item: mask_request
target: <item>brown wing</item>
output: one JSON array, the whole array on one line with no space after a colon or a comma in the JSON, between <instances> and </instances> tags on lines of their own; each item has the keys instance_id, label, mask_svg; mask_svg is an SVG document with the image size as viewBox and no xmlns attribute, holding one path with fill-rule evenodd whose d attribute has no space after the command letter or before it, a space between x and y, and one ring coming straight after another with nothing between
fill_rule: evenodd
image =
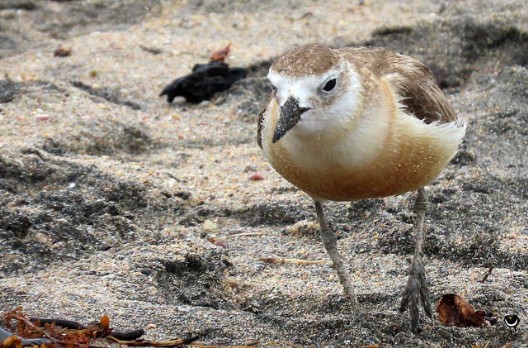
<instances>
[{"instance_id":1,"label":"brown wing","mask_svg":"<svg viewBox=\"0 0 528 348\"><path fill-rule=\"evenodd\" d=\"M454 111L448 102L445 96L437 84L433 75L429 68L423 64L409 57L399 56L394 64L393 71L390 75L390 80L399 90L399 92L403 98L401 102L405 107L407 112L428 123L436 121L443 123L453 122L457 121L457 117Z\"/></svg>"},{"instance_id":2,"label":"brown wing","mask_svg":"<svg viewBox=\"0 0 528 348\"><path fill-rule=\"evenodd\" d=\"M457 116L449 104L444 94L438 86L432 73L429 68L420 62L410 57L398 54L383 48L345 48L338 51L352 61L360 68L365 67L379 78L385 77L403 98L400 102L405 106L407 112L422 120L427 123L438 121L445 123L457 121Z\"/></svg>"}]
</instances>

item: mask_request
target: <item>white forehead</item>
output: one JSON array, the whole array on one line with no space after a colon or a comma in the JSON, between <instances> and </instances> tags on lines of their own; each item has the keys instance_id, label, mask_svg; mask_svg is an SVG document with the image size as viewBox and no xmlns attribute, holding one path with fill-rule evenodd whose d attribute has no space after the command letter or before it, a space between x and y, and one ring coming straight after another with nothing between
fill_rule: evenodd
<instances>
[{"instance_id":1,"label":"white forehead","mask_svg":"<svg viewBox=\"0 0 528 348\"><path fill-rule=\"evenodd\" d=\"M281 106L291 95L297 98L300 106L308 106L308 100L316 93L318 88L327 80L333 77L337 77L339 74L339 70L332 70L320 75L310 75L298 77L294 77L280 74L270 69L267 77L276 90L276 95Z\"/></svg>"}]
</instances>

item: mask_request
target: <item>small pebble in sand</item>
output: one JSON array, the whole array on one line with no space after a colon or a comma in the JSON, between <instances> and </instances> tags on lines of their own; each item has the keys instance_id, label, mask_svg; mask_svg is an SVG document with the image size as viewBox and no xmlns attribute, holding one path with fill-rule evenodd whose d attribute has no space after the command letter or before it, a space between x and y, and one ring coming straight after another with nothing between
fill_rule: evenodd
<instances>
[{"instance_id":1,"label":"small pebble in sand","mask_svg":"<svg viewBox=\"0 0 528 348\"><path fill-rule=\"evenodd\" d=\"M48 121L50 118L51 117L47 114L38 114L34 116L37 121Z\"/></svg>"},{"instance_id":2,"label":"small pebble in sand","mask_svg":"<svg viewBox=\"0 0 528 348\"><path fill-rule=\"evenodd\" d=\"M257 171L257 167L256 164L249 164L245 166L244 171L246 173L255 172Z\"/></svg>"},{"instance_id":3,"label":"small pebble in sand","mask_svg":"<svg viewBox=\"0 0 528 348\"><path fill-rule=\"evenodd\" d=\"M442 328L439 331L438 329L438 334L445 339L451 340L452 336L446 329Z\"/></svg>"},{"instance_id":4,"label":"small pebble in sand","mask_svg":"<svg viewBox=\"0 0 528 348\"><path fill-rule=\"evenodd\" d=\"M216 223L209 219L206 219L203 224L203 229L206 231L210 232L214 232L218 230L218 227Z\"/></svg>"},{"instance_id":5,"label":"small pebble in sand","mask_svg":"<svg viewBox=\"0 0 528 348\"><path fill-rule=\"evenodd\" d=\"M264 179L263 175L257 172L253 172L255 173L251 173L248 177L249 180L253 181L257 181L264 180Z\"/></svg>"},{"instance_id":6,"label":"small pebble in sand","mask_svg":"<svg viewBox=\"0 0 528 348\"><path fill-rule=\"evenodd\" d=\"M215 245L220 247L225 248L227 247L227 242L226 238L217 236L214 234L208 234L206 238L209 242Z\"/></svg>"}]
</instances>

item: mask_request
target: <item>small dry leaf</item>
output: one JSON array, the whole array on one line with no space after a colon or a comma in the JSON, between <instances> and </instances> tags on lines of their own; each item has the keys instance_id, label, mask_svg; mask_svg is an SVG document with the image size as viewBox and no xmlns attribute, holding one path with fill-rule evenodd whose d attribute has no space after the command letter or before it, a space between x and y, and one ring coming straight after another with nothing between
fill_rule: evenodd
<instances>
[{"instance_id":1,"label":"small dry leaf","mask_svg":"<svg viewBox=\"0 0 528 348\"><path fill-rule=\"evenodd\" d=\"M67 57L71 55L72 49L68 47L61 47L63 46L59 47L54 51L54 56L59 57Z\"/></svg>"},{"instance_id":2,"label":"small dry leaf","mask_svg":"<svg viewBox=\"0 0 528 348\"><path fill-rule=\"evenodd\" d=\"M230 52L231 48L231 42L229 42L226 46L220 49L216 50L212 53L210 57L210 61L218 61L223 62Z\"/></svg>"},{"instance_id":3,"label":"small dry leaf","mask_svg":"<svg viewBox=\"0 0 528 348\"><path fill-rule=\"evenodd\" d=\"M13 335L6 338L1 342L0 341L0 346L4 348L17 347L22 344L21 343L20 339L15 335Z\"/></svg>"},{"instance_id":4,"label":"small dry leaf","mask_svg":"<svg viewBox=\"0 0 528 348\"><path fill-rule=\"evenodd\" d=\"M104 330L108 330L109 328L110 319L109 318L107 315L103 315L100 320L100 325Z\"/></svg>"},{"instance_id":5,"label":"small dry leaf","mask_svg":"<svg viewBox=\"0 0 528 348\"><path fill-rule=\"evenodd\" d=\"M481 327L485 322L485 312L481 311L476 311L465 299L458 295L454 294L444 294L438 304L436 310L439 315L439 321L448 326L469 327Z\"/></svg>"}]
</instances>

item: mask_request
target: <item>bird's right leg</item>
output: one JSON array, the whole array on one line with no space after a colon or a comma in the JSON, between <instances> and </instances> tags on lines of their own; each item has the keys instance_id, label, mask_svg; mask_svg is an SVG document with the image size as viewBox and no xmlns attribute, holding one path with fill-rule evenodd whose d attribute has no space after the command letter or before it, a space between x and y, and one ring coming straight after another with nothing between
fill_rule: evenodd
<instances>
[{"instance_id":1,"label":"bird's right leg","mask_svg":"<svg viewBox=\"0 0 528 348\"><path fill-rule=\"evenodd\" d=\"M354 305L356 301L353 289L349 277L348 273L344 266L343 261L337 249L337 239L334 232L330 230L326 222L322 205L320 201L315 200L315 204L316 212L320 226L320 233L324 246L330 257L333 263L333 266L337 272L340 281L344 289L345 294Z\"/></svg>"},{"instance_id":2,"label":"bird's right leg","mask_svg":"<svg viewBox=\"0 0 528 348\"><path fill-rule=\"evenodd\" d=\"M425 272L424 264L422 260L423 256L424 226L425 213L427 206L427 197L424 188L419 188L415 204L415 210L417 215L416 230L416 238L415 253L410 268L410 273L407 284L404 291L403 297L401 301L400 312L404 312L408 307L410 311L411 321L411 327L413 332L418 332L419 316L419 312L418 307L420 300L427 315L432 319L432 310Z\"/></svg>"}]
</instances>

